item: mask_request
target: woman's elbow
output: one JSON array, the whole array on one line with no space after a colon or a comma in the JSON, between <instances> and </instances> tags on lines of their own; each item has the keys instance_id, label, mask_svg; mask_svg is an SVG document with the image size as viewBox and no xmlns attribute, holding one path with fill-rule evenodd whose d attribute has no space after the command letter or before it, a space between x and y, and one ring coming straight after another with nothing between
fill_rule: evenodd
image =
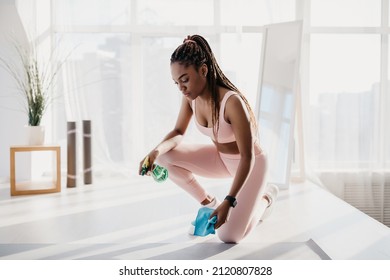
<instances>
[{"instance_id":1,"label":"woman's elbow","mask_svg":"<svg viewBox=\"0 0 390 280\"><path fill-rule=\"evenodd\" d=\"M242 152L240 153L241 159L241 160L251 164L252 166L254 163L254 161L255 157L254 152Z\"/></svg>"}]
</instances>

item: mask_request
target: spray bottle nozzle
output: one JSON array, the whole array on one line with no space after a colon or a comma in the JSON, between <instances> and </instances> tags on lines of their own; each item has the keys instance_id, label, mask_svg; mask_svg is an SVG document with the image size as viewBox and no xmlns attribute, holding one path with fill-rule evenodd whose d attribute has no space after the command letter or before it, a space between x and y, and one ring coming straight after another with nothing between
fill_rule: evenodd
<instances>
[{"instance_id":1,"label":"spray bottle nozzle","mask_svg":"<svg viewBox=\"0 0 390 280\"><path fill-rule=\"evenodd\" d=\"M146 157L144 160L143 164L142 165L141 174L143 177L146 173L149 167L149 157Z\"/></svg>"}]
</instances>

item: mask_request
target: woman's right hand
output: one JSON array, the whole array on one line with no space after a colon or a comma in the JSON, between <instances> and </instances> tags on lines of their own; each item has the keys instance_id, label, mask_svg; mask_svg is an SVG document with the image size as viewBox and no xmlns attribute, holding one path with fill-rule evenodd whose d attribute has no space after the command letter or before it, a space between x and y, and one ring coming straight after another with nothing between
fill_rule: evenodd
<instances>
[{"instance_id":1,"label":"woman's right hand","mask_svg":"<svg viewBox=\"0 0 390 280\"><path fill-rule=\"evenodd\" d=\"M146 158L150 159L148 160L148 165L146 171L144 175L150 176L151 167L152 167L155 161L158 156L159 152L157 150L153 150L146 156L142 159L139 165L139 175L143 175L142 173L143 165L145 161Z\"/></svg>"}]
</instances>

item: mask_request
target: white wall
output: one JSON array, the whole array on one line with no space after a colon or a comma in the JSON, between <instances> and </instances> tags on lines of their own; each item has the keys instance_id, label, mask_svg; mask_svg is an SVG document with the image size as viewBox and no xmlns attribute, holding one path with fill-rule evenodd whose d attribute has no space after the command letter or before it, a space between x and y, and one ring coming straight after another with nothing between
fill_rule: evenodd
<instances>
[{"instance_id":1,"label":"white wall","mask_svg":"<svg viewBox=\"0 0 390 280\"><path fill-rule=\"evenodd\" d=\"M16 87L15 83L9 73L2 68L0 68L0 179L9 178L9 146L23 143L24 135L24 127L27 123L27 116L23 110L20 99L16 98L17 96L15 89ZM12 54L12 46L9 39L10 34L22 44L27 44L27 37L20 18L16 8L15 0L0 0L0 55L8 61L13 59L15 57L15 53Z\"/></svg>"}]
</instances>

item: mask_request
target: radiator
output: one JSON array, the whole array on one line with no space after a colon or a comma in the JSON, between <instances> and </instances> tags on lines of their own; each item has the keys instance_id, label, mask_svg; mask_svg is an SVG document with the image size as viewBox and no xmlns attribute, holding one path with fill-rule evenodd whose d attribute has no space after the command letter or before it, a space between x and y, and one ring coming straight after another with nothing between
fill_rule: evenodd
<instances>
[{"instance_id":1,"label":"radiator","mask_svg":"<svg viewBox=\"0 0 390 280\"><path fill-rule=\"evenodd\" d=\"M366 214L389 227L390 227L390 174L381 172L370 173L364 172L357 173L351 172L324 172L319 175L320 180L327 189L337 196Z\"/></svg>"}]
</instances>

